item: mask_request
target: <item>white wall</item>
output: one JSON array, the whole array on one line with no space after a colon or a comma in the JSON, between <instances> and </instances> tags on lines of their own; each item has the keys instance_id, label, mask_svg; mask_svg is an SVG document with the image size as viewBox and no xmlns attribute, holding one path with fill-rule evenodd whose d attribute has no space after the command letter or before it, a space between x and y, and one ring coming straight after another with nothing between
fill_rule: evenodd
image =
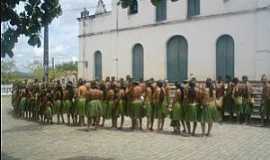
<instances>
[{"instance_id":1,"label":"white wall","mask_svg":"<svg viewBox=\"0 0 270 160\"><path fill-rule=\"evenodd\" d=\"M124 77L132 72L131 66L132 62L131 56L132 48L136 43L141 43L144 48L144 78L147 79L153 77L156 79L164 79L167 77L166 68L166 43L168 39L175 35L181 35L185 37L188 43L188 76L192 73L199 79L204 79L208 77L215 78L216 69L216 41L221 35L226 34L231 35L235 42L235 75L239 77L246 75L251 79L256 79L263 72L270 72L269 64L266 59L270 55L269 42L270 42L269 29L270 21L265 20L269 15L269 11L250 12L239 14L214 16L206 17L204 16L238 11L255 9L257 6L263 7L269 5L269 0L229 0L227 3L222 0L201 0L201 14L194 19L186 20L186 1L180 0L173 3L169 0L168 5L167 22L177 20L181 20L174 23L147 27L141 27L134 30L130 30L122 31L117 34L116 32L106 32L115 28L116 12L116 6L112 6L112 12L107 14L102 17L96 17L94 20L89 18L85 20L88 25L85 33L96 33L101 31L105 31L106 33L80 38L80 58L82 54L83 43L85 40L86 60L90 62L84 74L82 68L79 64L79 76L88 79L94 79L94 52L100 50L102 54L102 59L103 79L107 76L117 76L116 64L114 60L118 56L119 77ZM127 16L127 9L119 9L119 28L126 28L148 24L155 24L155 11L150 1L143 0L139 0L139 14ZM80 35L82 32L82 27L80 27Z\"/></svg>"}]
</instances>

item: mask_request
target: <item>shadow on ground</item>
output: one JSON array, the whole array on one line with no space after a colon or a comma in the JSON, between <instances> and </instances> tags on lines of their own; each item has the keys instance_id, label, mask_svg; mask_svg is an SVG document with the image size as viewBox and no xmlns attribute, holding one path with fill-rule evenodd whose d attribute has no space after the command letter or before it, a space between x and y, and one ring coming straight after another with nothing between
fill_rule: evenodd
<instances>
[{"instance_id":1,"label":"shadow on ground","mask_svg":"<svg viewBox=\"0 0 270 160\"><path fill-rule=\"evenodd\" d=\"M1 152L1 160L22 160L20 158L16 158L9 155L7 153Z\"/></svg>"},{"instance_id":2,"label":"shadow on ground","mask_svg":"<svg viewBox=\"0 0 270 160\"><path fill-rule=\"evenodd\" d=\"M15 127L9 129L3 130L3 133L8 133L17 132L32 131L42 130L43 126L42 128L42 125L36 124L32 124L28 125Z\"/></svg>"},{"instance_id":3,"label":"shadow on ground","mask_svg":"<svg viewBox=\"0 0 270 160\"><path fill-rule=\"evenodd\" d=\"M85 156L75 156L77 157L72 157L60 159L58 160L115 160L112 158L107 158L99 157Z\"/></svg>"}]
</instances>

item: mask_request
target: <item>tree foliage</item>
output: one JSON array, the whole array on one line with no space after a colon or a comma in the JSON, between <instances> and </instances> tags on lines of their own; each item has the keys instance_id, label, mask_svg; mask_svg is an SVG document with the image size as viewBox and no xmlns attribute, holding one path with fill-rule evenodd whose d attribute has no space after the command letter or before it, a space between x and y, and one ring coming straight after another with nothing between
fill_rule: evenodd
<instances>
[{"instance_id":1,"label":"tree foliage","mask_svg":"<svg viewBox=\"0 0 270 160\"><path fill-rule=\"evenodd\" d=\"M61 64L55 66L55 69L49 68L49 79L56 79L67 75L73 72L77 72L77 63L69 62ZM43 67L41 63L34 63L30 65L29 68L31 68L32 72L33 79L34 78L40 80L42 80L44 75L44 71Z\"/></svg>"},{"instance_id":2,"label":"tree foliage","mask_svg":"<svg viewBox=\"0 0 270 160\"><path fill-rule=\"evenodd\" d=\"M20 81L26 79L31 78L29 74L17 71L16 65L13 60L7 59L3 60L1 60L1 84L10 84L16 81Z\"/></svg>"},{"instance_id":3,"label":"tree foliage","mask_svg":"<svg viewBox=\"0 0 270 160\"><path fill-rule=\"evenodd\" d=\"M5 57L8 54L10 58L14 55L12 50L17 42L21 34L29 38L27 43L32 46L36 46L40 47L41 45L40 34L42 27L51 23L53 19L61 15L62 11L58 0L1 0L1 27L3 22L4 22L7 27L1 36L1 57Z\"/></svg>"}]
</instances>

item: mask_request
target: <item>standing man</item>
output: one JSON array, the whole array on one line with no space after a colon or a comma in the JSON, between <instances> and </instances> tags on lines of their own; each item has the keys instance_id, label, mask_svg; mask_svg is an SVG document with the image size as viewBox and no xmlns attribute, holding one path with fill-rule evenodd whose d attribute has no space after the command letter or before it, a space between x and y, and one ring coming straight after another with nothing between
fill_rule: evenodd
<instances>
[{"instance_id":1,"label":"standing man","mask_svg":"<svg viewBox=\"0 0 270 160\"><path fill-rule=\"evenodd\" d=\"M76 95L77 93L77 103L76 107L79 117L79 126L85 125L85 111L86 97L86 93L87 89L82 80L81 78L79 81L79 85Z\"/></svg>"},{"instance_id":2,"label":"standing man","mask_svg":"<svg viewBox=\"0 0 270 160\"><path fill-rule=\"evenodd\" d=\"M152 132L153 128L153 124L154 118L153 112L152 99L153 93L153 89L151 85L151 81L147 81L146 85L145 94L144 106L146 114L145 114L147 118L147 129L151 130Z\"/></svg>"},{"instance_id":3,"label":"standing man","mask_svg":"<svg viewBox=\"0 0 270 160\"><path fill-rule=\"evenodd\" d=\"M134 129L138 127L138 119L139 121L139 129L143 130L142 129L142 107L143 103L141 102L143 102L141 98L142 94L142 89L139 85L138 82L133 82L132 94L131 111L132 125L132 129Z\"/></svg>"}]
</instances>

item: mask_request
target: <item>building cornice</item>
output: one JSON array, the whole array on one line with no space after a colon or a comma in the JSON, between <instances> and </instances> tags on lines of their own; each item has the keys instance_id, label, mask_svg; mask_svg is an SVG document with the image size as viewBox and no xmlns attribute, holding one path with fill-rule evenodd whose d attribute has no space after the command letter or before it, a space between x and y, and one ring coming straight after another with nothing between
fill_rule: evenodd
<instances>
[{"instance_id":1,"label":"building cornice","mask_svg":"<svg viewBox=\"0 0 270 160\"><path fill-rule=\"evenodd\" d=\"M78 35L79 38L83 38L88 37L99 35L108 34L116 32L120 32L132 30L147 28L160 26L165 25L178 24L187 22L203 20L213 18L217 18L227 16L239 15L243 14L254 13L261 11L270 10L270 6L265 6L267 7L264 7L253 9L239 11L235 12L231 12L216 14L201 16L189 17L186 19L180 20L176 20L160 22L155 23L151 24L141 25L132 27L120 28L117 30L118 29L114 29L98 32L89 33Z\"/></svg>"}]
</instances>

